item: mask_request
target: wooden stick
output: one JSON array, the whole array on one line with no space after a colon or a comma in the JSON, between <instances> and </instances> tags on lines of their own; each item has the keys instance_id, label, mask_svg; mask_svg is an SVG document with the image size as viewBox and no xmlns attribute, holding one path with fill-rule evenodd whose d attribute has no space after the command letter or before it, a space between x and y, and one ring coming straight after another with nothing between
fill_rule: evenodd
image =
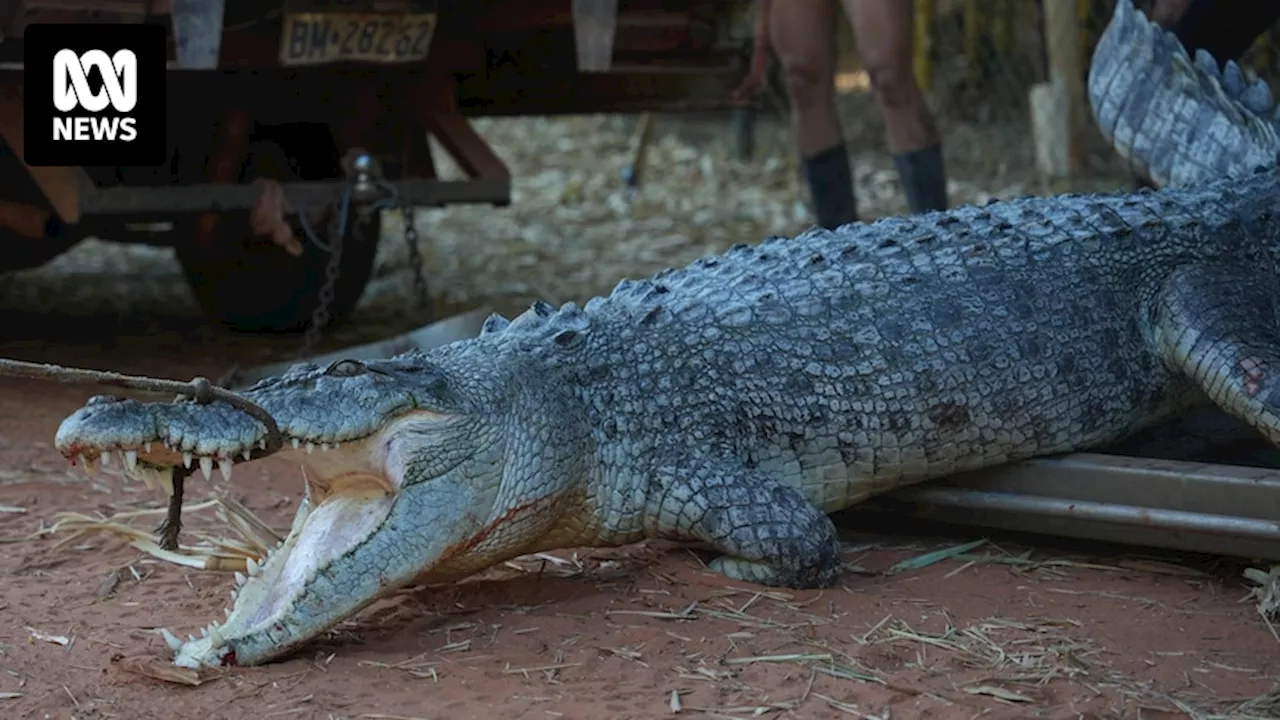
<instances>
[{"instance_id":1,"label":"wooden stick","mask_svg":"<svg viewBox=\"0 0 1280 720\"><path fill-rule=\"evenodd\" d=\"M1069 123L1067 156L1069 178L1077 175L1083 162L1083 150L1080 144L1081 131L1085 126L1085 87L1082 55L1079 40L1079 23L1075 4L1060 0L1043 2L1045 36L1050 60L1050 82L1064 82L1066 95L1065 100Z\"/></svg>"}]
</instances>

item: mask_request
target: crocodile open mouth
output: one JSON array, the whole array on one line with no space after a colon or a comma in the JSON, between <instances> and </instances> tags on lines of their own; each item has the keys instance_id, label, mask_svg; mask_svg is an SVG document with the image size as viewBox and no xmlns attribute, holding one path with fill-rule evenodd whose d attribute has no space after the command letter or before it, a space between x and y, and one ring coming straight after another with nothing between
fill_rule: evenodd
<instances>
[{"instance_id":1,"label":"crocodile open mouth","mask_svg":"<svg viewBox=\"0 0 1280 720\"><path fill-rule=\"evenodd\" d=\"M424 408L415 393L426 395L432 387L418 368L402 371L412 384L386 369L363 371L348 367L340 372L300 372L275 384L303 383L302 390L264 385L253 398L278 424L284 443L273 458L302 465L305 490L287 536L262 558L246 563L246 571L239 573L223 621L210 623L183 641L167 630L161 632L181 666L257 665L284 655L320 635L386 593L429 573L463 573L458 556L494 533L486 524L501 483L478 481L501 472L502 444L492 442L474 443L459 415ZM60 424L54 444L64 457L91 470L95 464L123 466L123 476L166 489L172 499L183 468L212 481L215 469L226 480L236 464L268 457L265 426L249 415L221 402L146 403L112 396L96 396Z\"/></svg>"},{"instance_id":2,"label":"crocodile open mouth","mask_svg":"<svg viewBox=\"0 0 1280 720\"><path fill-rule=\"evenodd\" d=\"M232 604L225 610L226 620L209 624L201 632L200 637L188 636L185 643L166 630L162 631L166 641L175 652L175 664L190 667L236 664L235 645L237 639L263 635L284 646L290 634L281 623L288 616L296 616L300 609L295 605L318 573L368 539L386 519L394 503L396 489L387 480L369 473L350 472L328 477L304 470L306 495L301 502L289 533L261 562L249 561L246 573L236 573L236 588L231 591Z\"/></svg>"},{"instance_id":3,"label":"crocodile open mouth","mask_svg":"<svg viewBox=\"0 0 1280 720\"><path fill-rule=\"evenodd\" d=\"M236 583L224 622L213 622L184 642L167 630L161 631L180 665L194 667L236 664L235 640L251 636L284 646L297 632L286 633L280 623L297 621L297 601L321 572L374 535L391 510L400 489L402 465L397 456L389 466L387 445L398 423L394 421L374 434L341 442L321 442L303 437L287 436L278 457L301 463L305 490L288 535L261 560L248 560L246 573L235 572ZM172 469L176 467L197 468L206 480L211 480L215 467L224 479L230 479L233 464L254 459L254 451L266 449L265 440L254 438L240 444L228 440L234 433L218 433L218 442L181 433L148 433L148 440L126 432L106 440L102 434L78 434L75 423L67 423L57 445L63 454L90 473L96 465L110 466L119 463L125 479L140 480L173 495ZM426 413L418 412L399 417L399 422L410 422Z\"/></svg>"}]
</instances>

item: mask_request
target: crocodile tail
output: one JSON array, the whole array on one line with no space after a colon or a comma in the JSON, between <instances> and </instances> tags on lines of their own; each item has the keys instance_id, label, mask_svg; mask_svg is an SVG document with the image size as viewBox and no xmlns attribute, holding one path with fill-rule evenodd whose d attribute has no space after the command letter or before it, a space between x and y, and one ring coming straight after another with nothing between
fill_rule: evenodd
<instances>
[{"instance_id":1,"label":"crocodile tail","mask_svg":"<svg viewBox=\"0 0 1280 720\"><path fill-rule=\"evenodd\" d=\"M1208 52L1198 51L1193 61L1177 37L1152 22L1134 6L1133 0L1117 0L1112 18L1095 47L1088 75L1088 94L1092 113L1102 134L1135 173L1146 176L1159 186L1192 184L1226 176L1243 176L1262 166L1276 166L1280 145L1276 122L1280 117L1267 82L1251 77L1233 60L1221 68Z\"/></svg>"}]
</instances>

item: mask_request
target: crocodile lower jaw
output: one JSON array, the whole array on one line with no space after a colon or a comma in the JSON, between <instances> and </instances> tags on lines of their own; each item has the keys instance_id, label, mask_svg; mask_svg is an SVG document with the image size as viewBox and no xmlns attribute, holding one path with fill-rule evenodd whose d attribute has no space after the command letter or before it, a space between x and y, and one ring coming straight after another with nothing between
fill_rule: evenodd
<instances>
[{"instance_id":1,"label":"crocodile lower jaw","mask_svg":"<svg viewBox=\"0 0 1280 720\"><path fill-rule=\"evenodd\" d=\"M224 611L226 620L208 624L197 638L189 635L185 642L166 629L160 631L175 654L175 665L193 668L256 664L281 654L329 629L329 624L317 619L310 624L307 612L299 612L296 605L317 575L367 540L379 527L392 508L399 488L385 478L362 472L347 472L334 477L308 476L304 495L287 536L258 563L250 559L246 573L236 572L236 588L231 593L232 605Z\"/></svg>"}]
</instances>

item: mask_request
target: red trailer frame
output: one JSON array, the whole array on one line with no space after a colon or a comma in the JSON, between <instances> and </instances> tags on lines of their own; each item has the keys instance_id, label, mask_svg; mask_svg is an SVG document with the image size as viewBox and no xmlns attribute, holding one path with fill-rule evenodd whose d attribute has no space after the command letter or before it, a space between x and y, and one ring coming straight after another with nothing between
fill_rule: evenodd
<instances>
[{"instance_id":1,"label":"red trailer frame","mask_svg":"<svg viewBox=\"0 0 1280 720\"><path fill-rule=\"evenodd\" d=\"M0 12L0 237L6 244L0 271L41 265L88 236L173 246L205 311L228 326L246 330L295 330L326 321L315 312L323 304L335 320L354 308L370 273L377 241L349 242L341 258L312 242L298 259L258 236L285 225L304 238L297 215L319 222L346 196L355 207L341 236L378 236L378 214L366 211L389 194L404 207L510 203L510 173L469 123L469 117L614 112L690 112L741 107L733 92L746 74L751 53L754 4L747 0L541 0L21 0ZM22 28L36 22L145 22L165 25L170 41L168 84L170 163L161 167L29 167L22 161ZM319 27L378 33L407 26L416 39L396 63L374 56L356 42L334 44ZM426 136L430 133L467 173L466 180L439 180ZM340 266L322 302L331 264Z\"/></svg>"}]
</instances>

